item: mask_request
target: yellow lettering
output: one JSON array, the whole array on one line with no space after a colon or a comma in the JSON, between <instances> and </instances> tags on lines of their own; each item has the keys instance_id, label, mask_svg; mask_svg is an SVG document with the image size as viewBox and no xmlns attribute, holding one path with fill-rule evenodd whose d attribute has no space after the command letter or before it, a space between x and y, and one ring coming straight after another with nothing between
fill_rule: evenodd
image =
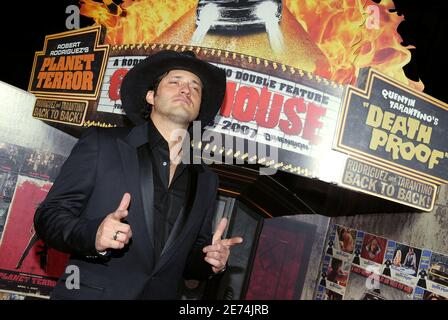
<instances>
[{"instance_id":1,"label":"yellow lettering","mask_svg":"<svg viewBox=\"0 0 448 320\"><path fill-rule=\"evenodd\" d=\"M385 149L388 152L392 152L392 158L395 160L399 158L399 156L400 146L402 142L402 139L393 134L390 134L387 140L387 141Z\"/></svg>"},{"instance_id":2,"label":"yellow lettering","mask_svg":"<svg viewBox=\"0 0 448 320\"><path fill-rule=\"evenodd\" d=\"M366 124L375 128L380 126L383 115L383 112L379 107L372 105L369 107L369 111L366 120Z\"/></svg>"},{"instance_id":3,"label":"yellow lettering","mask_svg":"<svg viewBox=\"0 0 448 320\"><path fill-rule=\"evenodd\" d=\"M435 166L433 165L439 164L439 163L438 159L442 159L444 157L444 153L438 150L433 150L433 151L431 154L430 159L428 164L428 168L431 169Z\"/></svg>"},{"instance_id":4,"label":"yellow lettering","mask_svg":"<svg viewBox=\"0 0 448 320\"><path fill-rule=\"evenodd\" d=\"M407 135L409 139L414 139L415 136L420 125L420 121L416 119L412 118L409 118L407 121L408 131L408 135Z\"/></svg>"},{"instance_id":5,"label":"yellow lettering","mask_svg":"<svg viewBox=\"0 0 448 320\"><path fill-rule=\"evenodd\" d=\"M390 131L392 127L393 121L396 115L390 112L385 112L383 117L382 126L383 129Z\"/></svg>"},{"instance_id":6,"label":"yellow lettering","mask_svg":"<svg viewBox=\"0 0 448 320\"><path fill-rule=\"evenodd\" d=\"M407 120L406 117L400 116L398 116L391 129L391 133L395 134L400 131L401 131L402 135L407 135L406 120Z\"/></svg>"},{"instance_id":7,"label":"yellow lettering","mask_svg":"<svg viewBox=\"0 0 448 320\"><path fill-rule=\"evenodd\" d=\"M422 124L419 129L418 134L416 139L418 142L429 143L430 143L430 140L432 132L432 128Z\"/></svg>"},{"instance_id":8,"label":"yellow lettering","mask_svg":"<svg viewBox=\"0 0 448 320\"><path fill-rule=\"evenodd\" d=\"M372 150L377 150L378 146L385 146L387 141L387 138L388 136L386 132L382 130L374 128L372 132L371 140L370 143L369 148Z\"/></svg>"},{"instance_id":9,"label":"yellow lettering","mask_svg":"<svg viewBox=\"0 0 448 320\"><path fill-rule=\"evenodd\" d=\"M416 149L412 152L414 152L417 160L423 163L426 163L428 160L431 154L431 150L428 146L421 144L414 148Z\"/></svg>"}]
</instances>

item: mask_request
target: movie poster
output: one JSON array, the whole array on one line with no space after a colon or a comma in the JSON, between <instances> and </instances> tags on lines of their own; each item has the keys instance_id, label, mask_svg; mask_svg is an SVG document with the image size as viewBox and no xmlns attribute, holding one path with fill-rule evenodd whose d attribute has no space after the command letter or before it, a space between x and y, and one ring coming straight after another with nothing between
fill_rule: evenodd
<instances>
[{"instance_id":1,"label":"movie poster","mask_svg":"<svg viewBox=\"0 0 448 320\"><path fill-rule=\"evenodd\" d=\"M42 241L38 239L33 226L34 213L37 207L45 198L66 157L50 152L30 149L7 143L0 143L0 150L0 258L0 290L38 297L48 297L58 278L64 269L68 256L46 246ZM13 295L8 297L14 299Z\"/></svg>"},{"instance_id":2,"label":"movie poster","mask_svg":"<svg viewBox=\"0 0 448 320\"><path fill-rule=\"evenodd\" d=\"M282 217L278 217L265 221L260 235L246 294L244 299L251 300L292 300L300 298L309 258L311 251L312 240L315 236L315 229L313 225L297 221Z\"/></svg>"},{"instance_id":3,"label":"movie poster","mask_svg":"<svg viewBox=\"0 0 448 320\"><path fill-rule=\"evenodd\" d=\"M339 258L333 257L326 255L323 261L323 266L320 280L319 285L319 289L323 291L323 295L318 297L317 299L321 300L326 298L331 299L336 299L340 296L343 297L346 289L348 278L350 271L351 262L348 260L343 260Z\"/></svg>"},{"instance_id":4,"label":"movie poster","mask_svg":"<svg viewBox=\"0 0 448 320\"><path fill-rule=\"evenodd\" d=\"M6 221L7 215L14 191L17 179L17 173L9 171L0 170L0 242L2 237L3 232Z\"/></svg>"},{"instance_id":5,"label":"movie poster","mask_svg":"<svg viewBox=\"0 0 448 320\"><path fill-rule=\"evenodd\" d=\"M431 252L427 250L423 250L418 274L419 278L417 284L417 286L429 293L418 296L424 299L430 297L434 299L442 297L447 300L448 296L448 256L437 252Z\"/></svg>"},{"instance_id":6,"label":"movie poster","mask_svg":"<svg viewBox=\"0 0 448 320\"><path fill-rule=\"evenodd\" d=\"M32 94L4 83L0 82L0 203L0 299L18 300L47 298L55 284L58 277L65 265L66 259L65 255L47 247L37 239L33 227L33 218L36 207L45 197L66 158L76 141L72 136L55 129L39 120L32 118L32 112L37 98Z\"/></svg>"},{"instance_id":7,"label":"movie poster","mask_svg":"<svg viewBox=\"0 0 448 320\"><path fill-rule=\"evenodd\" d=\"M334 244L335 251L336 250L341 251L349 254L353 254L354 252L355 246L356 230L354 229L347 228L340 226L336 226L336 240Z\"/></svg>"},{"instance_id":8,"label":"movie poster","mask_svg":"<svg viewBox=\"0 0 448 320\"><path fill-rule=\"evenodd\" d=\"M368 261L372 262L378 265L382 264L385 251L386 247L387 240L381 237L369 234L365 234L362 246L361 253L361 258ZM366 265L372 265L368 262L365 262Z\"/></svg>"},{"instance_id":9,"label":"movie poster","mask_svg":"<svg viewBox=\"0 0 448 320\"><path fill-rule=\"evenodd\" d=\"M16 293L12 292L2 291L0 289L0 300L24 300L26 296Z\"/></svg>"},{"instance_id":10,"label":"movie poster","mask_svg":"<svg viewBox=\"0 0 448 320\"><path fill-rule=\"evenodd\" d=\"M413 287L391 280L386 277L380 275L372 270L366 270L354 265L351 268L350 276L345 293L344 300L408 300L412 299Z\"/></svg>"},{"instance_id":11,"label":"movie poster","mask_svg":"<svg viewBox=\"0 0 448 320\"><path fill-rule=\"evenodd\" d=\"M352 300L422 300L426 299L437 300L448 299L448 256L428 249L415 247L360 230L338 225L331 225L322 262L322 270L315 296L315 300L333 300L337 299Z\"/></svg>"},{"instance_id":12,"label":"movie poster","mask_svg":"<svg viewBox=\"0 0 448 320\"><path fill-rule=\"evenodd\" d=\"M417 287L415 291L414 298L414 300L448 300L448 298L447 297L440 294L435 293L419 287Z\"/></svg>"},{"instance_id":13,"label":"movie poster","mask_svg":"<svg viewBox=\"0 0 448 320\"><path fill-rule=\"evenodd\" d=\"M415 282L418 270L419 262L420 264L421 251L420 249L408 246L404 244L398 243L393 242L395 241L388 241L388 246L387 250L388 254L386 258L385 263L386 266L385 269L389 266L390 272L390 277L400 279L410 282ZM393 252L392 256L388 253Z\"/></svg>"}]
</instances>

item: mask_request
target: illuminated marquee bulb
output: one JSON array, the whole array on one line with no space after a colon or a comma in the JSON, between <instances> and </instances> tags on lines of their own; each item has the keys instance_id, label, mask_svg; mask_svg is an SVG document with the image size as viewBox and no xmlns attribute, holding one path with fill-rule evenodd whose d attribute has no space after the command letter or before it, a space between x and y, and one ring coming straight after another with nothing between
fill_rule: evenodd
<instances>
[{"instance_id":1,"label":"illuminated marquee bulb","mask_svg":"<svg viewBox=\"0 0 448 320\"><path fill-rule=\"evenodd\" d=\"M281 162L276 164L275 163L274 168L276 168L276 169L283 166L283 162Z\"/></svg>"}]
</instances>

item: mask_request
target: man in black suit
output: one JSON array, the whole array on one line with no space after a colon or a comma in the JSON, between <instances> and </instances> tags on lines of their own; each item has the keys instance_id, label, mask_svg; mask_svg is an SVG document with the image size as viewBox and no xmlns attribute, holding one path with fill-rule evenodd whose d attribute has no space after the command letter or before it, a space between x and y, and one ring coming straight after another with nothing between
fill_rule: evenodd
<instances>
[{"instance_id":1,"label":"man in black suit","mask_svg":"<svg viewBox=\"0 0 448 320\"><path fill-rule=\"evenodd\" d=\"M194 120L200 120L202 128L214 118L223 100L226 80L224 71L195 57L192 52L161 51L145 59L127 73L121 87L121 98L127 117L136 125L131 128L100 129L94 128L86 130L68 158L47 197L36 211L34 222L37 234L50 246L72 255L68 264L79 268L79 289L66 283L75 280L67 273L60 278L52 294L55 299L174 299L182 276L187 279L206 279L225 270L231 246L242 242L243 238L220 239L227 223L223 218L212 238L212 221L218 185L218 176L202 164L188 164L177 161L182 154L182 141L172 138L173 134L182 139Z\"/></svg>"}]
</instances>

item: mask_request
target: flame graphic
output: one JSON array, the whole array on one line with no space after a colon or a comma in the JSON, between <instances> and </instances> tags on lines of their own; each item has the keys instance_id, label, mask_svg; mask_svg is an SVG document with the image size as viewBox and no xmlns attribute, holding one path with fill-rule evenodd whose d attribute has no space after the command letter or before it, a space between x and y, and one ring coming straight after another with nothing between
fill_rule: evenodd
<instances>
[{"instance_id":1,"label":"flame graphic","mask_svg":"<svg viewBox=\"0 0 448 320\"><path fill-rule=\"evenodd\" d=\"M119 6L120 9L126 11L125 15L119 13L112 10L108 7L109 0L103 0L103 4L92 0L80 0L81 8L80 13L85 16L93 18L96 23L106 26L107 30L105 42L112 45L125 44L148 43L152 41L168 28L184 14L196 6L197 1L191 0L172 0L168 1L152 0L132 1L134 0L124 0Z\"/></svg>"},{"instance_id":2,"label":"flame graphic","mask_svg":"<svg viewBox=\"0 0 448 320\"><path fill-rule=\"evenodd\" d=\"M381 72L418 90L424 90L422 82L414 82L406 77L402 68L410 61L411 55L407 47L400 46L401 38L396 29L403 18L388 11L394 8L392 0L382 0L379 5L371 1L349 0L304 1L286 0L285 4L298 21L307 32L311 39L319 47L330 62L331 68L327 77L335 82L347 84L354 84L357 75L360 68L373 67ZM326 70L320 70L318 65L315 73L325 76Z\"/></svg>"},{"instance_id":3,"label":"flame graphic","mask_svg":"<svg viewBox=\"0 0 448 320\"><path fill-rule=\"evenodd\" d=\"M382 0L380 5L368 0L327 0L323 1L311 0L284 0L283 4L306 32L311 41L316 45L329 62L330 67L326 64L316 64L313 70L307 70L338 83L349 84L354 84L360 68L372 66L381 72L418 90L424 90L422 82L414 82L406 77L402 68L411 60L409 49L400 45L401 38L395 29L404 18L388 11L394 8L392 0ZM106 42L112 45L125 44L148 43L153 41L177 22L182 17L196 7L198 0L172 0L168 1L154 0L143 0L139 1L125 0L116 8L111 8L111 4L117 7L111 0L105 0L98 2L91 0L81 0L81 14L93 18L96 23L107 26ZM378 18L376 23L370 23L376 17Z\"/></svg>"}]
</instances>

